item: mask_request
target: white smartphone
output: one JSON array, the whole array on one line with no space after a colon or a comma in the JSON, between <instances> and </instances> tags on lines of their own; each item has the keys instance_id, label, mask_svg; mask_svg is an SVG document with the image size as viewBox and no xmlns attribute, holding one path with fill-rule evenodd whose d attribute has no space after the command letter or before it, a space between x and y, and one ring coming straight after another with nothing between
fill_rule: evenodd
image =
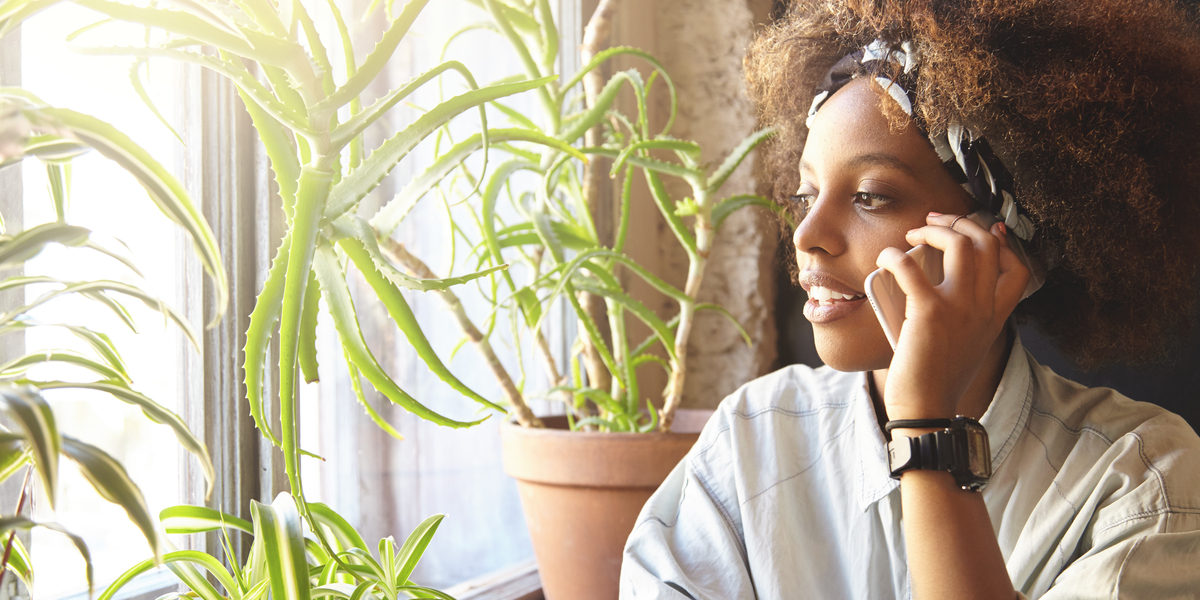
<instances>
[{"instance_id":1,"label":"white smartphone","mask_svg":"<svg viewBox=\"0 0 1200 600\"><path fill-rule=\"evenodd\" d=\"M877 269L868 276L865 282L865 292L889 342L894 350L897 344L905 314L906 296L900 287L893 274L883 269ZM944 280L943 252L922 243L907 252L919 264L932 285L939 285Z\"/></svg>"},{"instance_id":2,"label":"white smartphone","mask_svg":"<svg viewBox=\"0 0 1200 600\"><path fill-rule=\"evenodd\" d=\"M895 350L905 315L906 296L892 274L882 269L877 269L868 276L865 283L865 292L890 344ZM919 264L932 285L940 285L944 279L944 252L923 244L915 247L907 252ZM966 217L988 230L998 219L985 210L977 210Z\"/></svg>"}]
</instances>

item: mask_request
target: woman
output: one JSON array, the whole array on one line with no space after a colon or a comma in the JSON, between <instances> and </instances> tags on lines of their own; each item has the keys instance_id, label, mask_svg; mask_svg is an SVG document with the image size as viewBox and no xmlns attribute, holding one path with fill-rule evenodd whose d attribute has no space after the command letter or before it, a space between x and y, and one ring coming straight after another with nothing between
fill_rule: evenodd
<instances>
[{"instance_id":1,"label":"woman","mask_svg":"<svg viewBox=\"0 0 1200 600\"><path fill-rule=\"evenodd\" d=\"M766 121L781 127L769 163L799 219L793 238L799 283L811 296L804 309L826 368L791 367L750 383L724 402L689 455L646 506L625 550L622 598L1200 598L1200 440L1181 418L1106 389L1087 389L1060 378L1024 352L1011 319L1033 318L1083 365L1151 360L1189 327L1200 246L1200 38L1190 17L1168 1L800 2L755 41L747 61L749 85ZM893 351L865 297L865 279L878 267L893 275L907 296L906 315ZM906 250L923 244L944 252L945 281L934 286Z\"/></svg>"}]
</instances>

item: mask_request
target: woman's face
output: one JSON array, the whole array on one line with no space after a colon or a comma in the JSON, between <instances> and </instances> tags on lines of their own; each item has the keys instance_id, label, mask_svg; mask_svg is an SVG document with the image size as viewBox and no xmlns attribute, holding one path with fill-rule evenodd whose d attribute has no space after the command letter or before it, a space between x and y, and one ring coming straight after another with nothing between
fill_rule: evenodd
<instances>
[{"instance_id":1,"label":"woman's face","mask_svg":"<svg viewBox=\"0 0 1200 600\"><path fill-rule=\"evenodd\" d=\"M904 239L907 231L926 225L927 213L965 214L971 211L972 200L965 190L952 179L928 141L911 124L899 132L892 132L879 104L890 101L864 78L845 85L822 105L813 122L799 165L802 182L797 193L809 210L794 233L800 283L810 296L803 313L813 324L816 347L823 361L839 371L861 371L887 368L893 353L864 293L864 280L876 267L876 259L885 247L910 248Z\"/></svg>"}]
</instances>

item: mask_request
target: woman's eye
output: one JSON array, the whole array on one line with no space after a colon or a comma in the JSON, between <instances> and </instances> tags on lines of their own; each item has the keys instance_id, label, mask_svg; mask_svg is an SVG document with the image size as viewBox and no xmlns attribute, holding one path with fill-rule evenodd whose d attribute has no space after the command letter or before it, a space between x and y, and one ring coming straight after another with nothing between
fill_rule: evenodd
<instances>
[{"instance_id":1,"label":"woman's eye","mask_svg":"<svg viewBox=\"0 0 1200 600\"><path fill-rule=\"evenodd\" d=\"M811 194L798 193L793 195L789 198L792 204L793 208L797 211L800 218L803 218L811 208L816 199L815 195Z\"/></svg>"},{"instance_id":2,"label":"woman's eye","mask_svg":"<svg viewBox=\"0 0 1200 600\"><path fill-rule=\"evenodd\" d=\"M855 200L861 205L869 209L883 208L893 200L889 197L867 192L858 192L855 196Z\"/></svg>"}]
</instances>

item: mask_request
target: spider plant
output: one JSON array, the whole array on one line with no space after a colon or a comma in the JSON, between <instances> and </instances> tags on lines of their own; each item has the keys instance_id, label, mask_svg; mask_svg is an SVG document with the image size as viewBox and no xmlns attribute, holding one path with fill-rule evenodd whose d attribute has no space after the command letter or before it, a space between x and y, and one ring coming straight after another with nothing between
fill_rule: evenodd
<instances>
[{"instance_id":1,"label":"spider plant","mask_svg":"<svg viewBox=\"0 0 1200 600\"><path fill-rule=\"evenodd\" d=\"M79 339L89 353L61 348L37 348L0 366L0 406L14 429L0 428L0 481L24 475L19 505L25 504L30 472L36 473L46 502L53 510L58 496L60 456L72 461L100 496L122 507L156 553L163 539L140 491L119 462L102 449L60 432L52 408L40 392L63 389L88 390L137 407L150 421L169 426L180 443L199 461L211 489L215 471L204 444L190 432L178 415L136 389L116 345L108 335L87 321L41 322L29 313L64 297L80 297L110 310L126 325L137 331L126 305L131 301L141 302L173 321L195 345L196 336L184 317L141 286L104 279L73 281L47 275L23 276L24 265L50 245L62 245L74 252L99 252L120 262L134 274L141 275L121 244L106 243L94 231L69 223L67 205L71 159L93 149L129 172L143 185L154 205L191 235L195 250L215 284L221 299L226 295L225 273L210 229L178 182L148 153L105 122L71 110L52 107L22 89L1 88L0 103L0 168L14 167L27 157L36 157L45 165L57 220L16 231L0 233L0 268L19 273L0 280L0 290L48 287L47 291L16 306L5 306L0 313L0 336L18 335L33 329L60 329ZM30 585L31 572L28 553L14 534L16 530L43 527L68 535L85 560L88 584L92 585L91 560L84 540L52 522L35 522L19 514L0 518L0 532L4 537L4 566ZM70 365L90 378L45 380L31 377L29 371L45 365Z\"/></svg>"}]
</instances>

